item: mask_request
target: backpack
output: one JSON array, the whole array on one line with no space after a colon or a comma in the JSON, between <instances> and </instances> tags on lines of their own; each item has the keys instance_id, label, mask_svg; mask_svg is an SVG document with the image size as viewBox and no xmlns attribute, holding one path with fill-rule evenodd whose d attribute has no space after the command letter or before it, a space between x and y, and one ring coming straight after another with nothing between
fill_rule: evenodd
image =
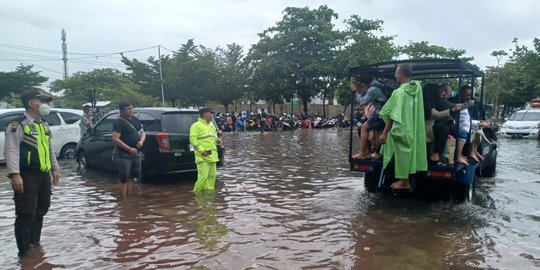
<instances>
[{"instance_id":1,"label":"backpack","mask_svg":"<svg viewBox=\"0 0 540 270\"><path fill-rule=\"evenodd\" d=\"M379 83L374 83L370 86L373 87L375 87L379 89L388 100L392 94L393 90L389 87L381 84Z\"/></svg>"}]
</instances>

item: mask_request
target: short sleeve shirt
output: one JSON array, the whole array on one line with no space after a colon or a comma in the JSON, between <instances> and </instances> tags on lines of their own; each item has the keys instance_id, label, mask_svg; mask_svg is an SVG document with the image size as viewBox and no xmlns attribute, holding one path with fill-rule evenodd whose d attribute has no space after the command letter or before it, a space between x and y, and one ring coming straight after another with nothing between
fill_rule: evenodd
<instances>
[{"instance_id":1,"label":"short sleeve shirt","mask_svg":"<svg viewBox=\"0 0 540 270\"><path fill-rule=\"evenodd\" d=\"M130 119L120 118L116 119L113 123L113 131L121 134L120 139L124 143L129 146L135 148L137 144L140 139L140 133L143 129L143 128L138 118L134 117Z\"/></svg>"}]
</instances>

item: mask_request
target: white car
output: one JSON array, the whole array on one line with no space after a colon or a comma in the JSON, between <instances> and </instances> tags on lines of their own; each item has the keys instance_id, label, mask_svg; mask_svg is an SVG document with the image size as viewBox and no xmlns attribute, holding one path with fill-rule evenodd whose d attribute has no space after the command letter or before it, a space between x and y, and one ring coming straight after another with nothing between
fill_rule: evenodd
<instances>
[{"instance_id":1,"label":"white car","mask_svg":"<svg viewBox=\"0 0 540 270\"><path fill-rule=\"evenodd\" d=\"M62 159L75 159L76 155L76 146L80 139L80 129L79 125L81 117L84 113L80 110L55 108L51 108L50 114L42 118L49 124L52 136L53 149L56 156ZM19 108L17 109L0 109L0 163L5 163L4 150L5 134L7 125L24 113L24 109Z\"/></svg>"},{"instance_id":2,"label":"white car","mask_svg":"<svg viewBox=\"0 0 540 270\"><path fill-rule=\"evenodd\" d=\"M518 137L540 139L540 109L536 109L531 109L518 111L511 114L507 121L503 125L500 132L502 136L509 137Z\"/></svg>"}]
</instances>

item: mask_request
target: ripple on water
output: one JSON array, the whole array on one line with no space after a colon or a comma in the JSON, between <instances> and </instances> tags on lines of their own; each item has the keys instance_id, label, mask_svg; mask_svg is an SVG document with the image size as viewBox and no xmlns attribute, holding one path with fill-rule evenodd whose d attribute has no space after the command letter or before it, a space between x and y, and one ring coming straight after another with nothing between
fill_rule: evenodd
<instances>
[{"instance_id":1,"label":"ripple on water","mask_svg":"<svg viewBox=\"0 0 540 270\"><path fill-rule=\"evenodd\" d=\"M540 147L529 141L502 140L499 146L499 166L497 177L490 179L479 179L477 187L478 196L474 203L456 206L445 203L426 203L371 194L364 191L361 175L349 173L346 154L348 135L347 131L325 130L308 131L298 130L293 132L225 134L227 149L226 167L220 170L215 193L196 196L190 192L194 181L187 176L170 176L169 180L156 183L137 183L134 197L124 201L117 201L115 175L90 170L81 175L77 174L74 162L61 161L62 182L54 188L52 207L46 217L42 249L33 251L30 257L18 262L13 235L14 208L9 183L0 181L0 257L7 269L27 268L114 269L151 269L162 268L185 269L293 269L308 268L333 269L415 269L530 268L539 266L539 236L536 229L540 220L540 208L538 204L540 165L529 162L540 159ZM5 169L0 167L0 174L5 174Z\"/></svg>"}]
</instances>

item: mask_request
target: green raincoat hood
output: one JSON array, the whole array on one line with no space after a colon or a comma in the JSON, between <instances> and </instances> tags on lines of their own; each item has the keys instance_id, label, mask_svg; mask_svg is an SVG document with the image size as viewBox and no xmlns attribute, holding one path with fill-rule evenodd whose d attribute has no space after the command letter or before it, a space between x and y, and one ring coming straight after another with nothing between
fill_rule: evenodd
<instances>
[{"instance_id":1,"label":"green raincoat hood","mask_svg":"<svg viewBox=\"0 0 540 270\"><path fill-rule=\"evenodd\" d=\"M413 79L410 83L406 83L400 86L401 87L403 88L406 93L410 96L414 96L414 95L418 94L419 91L421 91L421 87L420 83L414 80Z\"/></svg>"}]
</instances>

